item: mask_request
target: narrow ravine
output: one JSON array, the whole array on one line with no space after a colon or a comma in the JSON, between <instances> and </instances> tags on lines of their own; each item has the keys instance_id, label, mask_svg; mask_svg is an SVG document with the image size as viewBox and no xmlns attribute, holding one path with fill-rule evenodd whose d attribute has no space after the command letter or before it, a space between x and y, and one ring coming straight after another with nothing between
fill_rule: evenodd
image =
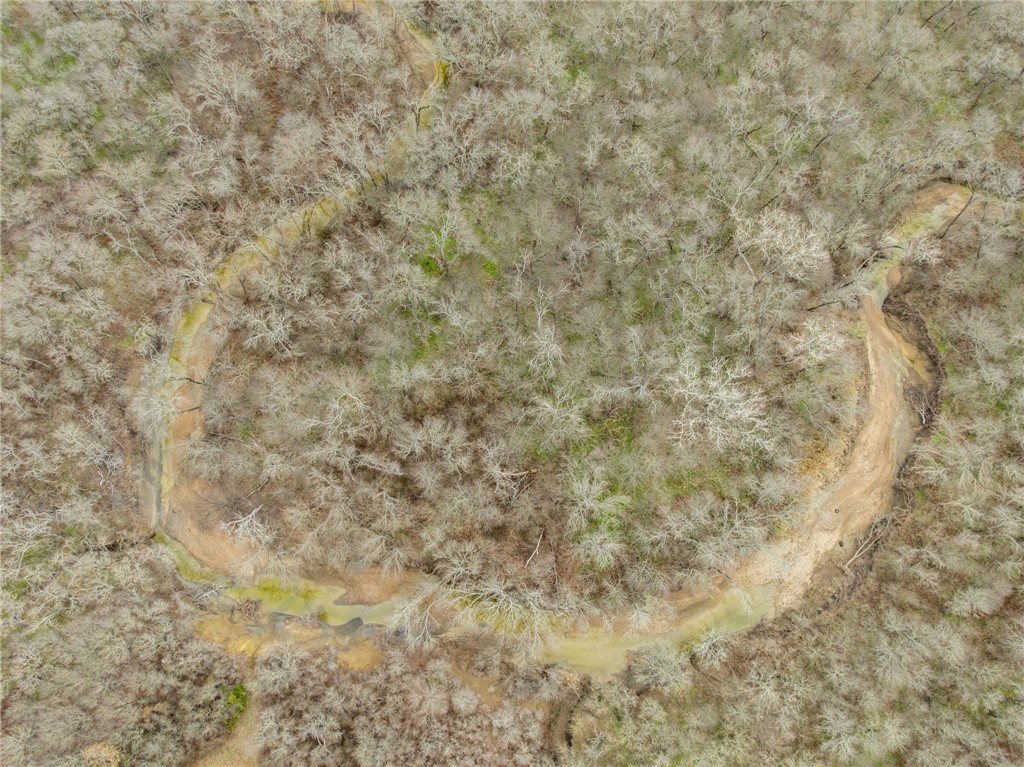
<instances>
[{"instance_id":1,"label":"narrow ravine","mask_svg":"<svg viewBox=\"0 0 1024 767\"><path fill-rule=\"evenodd\" d=\"M561 664L604 679L625 667L629 653L647 646L691 640L712 629L726 632L740 630L797 604L808 589L824 557L863 532L891 507L896 477L922 424L904 397L905 384L928 385L922 353L888 323L882 310L889 290L900 281L900 252L912 239L940 231L960 214L971 195L967 188L938 181L922 190L891 233L896 256L869 265L869 286L858 311L867 362L867 412L842 471L805 502L797 522L706 590L670 594L661 615L642 631L628 631L624 617L605 615L585 626L564 626L553 616L539 660ZM168 546L184 578L217 583L234 604L256 601L270 614L317 617L325 628L369 624L393 628L406 591L425 575L351 593L344 583L296 579L233 584L223 565L245 559L249 553L220 529L197 521L188 499L203 489L184 485L181 469L182 454L188 439L203 429L202 384L225 339L219 329L242 290L240 278L277 261L307 233L318 233L350 208L364 186L321 199L297 211L225 260L212 276L211 286L187 309L175 328L159 397L170 405L160 433L151 446L147 461L149 476L141 510L160 540ZM252 654L277 641L353 646L352 632L297 628L280 619L258 631L228 618L235 608L227 601L220 616L207 618L199 631L234 650ZM429 70L433 76L420 101L421 114L448 75L429 37L406 25L406 45L415 71ZM410 138L427 123L411 117L389 149L386 176L398 175L408 157Z\"/></svg>"}]
</instances>

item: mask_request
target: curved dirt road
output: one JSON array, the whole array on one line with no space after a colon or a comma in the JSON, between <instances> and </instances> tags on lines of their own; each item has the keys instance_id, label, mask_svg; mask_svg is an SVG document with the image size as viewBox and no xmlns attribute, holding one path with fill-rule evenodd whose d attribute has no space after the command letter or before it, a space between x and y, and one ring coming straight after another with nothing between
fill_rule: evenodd
<instances>
[{"instance_id":1,"label":"curved dirt road","mask_svg":"<svg viewBox=\"0 0 1024 767\"><path fill-rule=\"evenodd\" d=\"M923 421L904 398L905 384L927 386L929 375L924 355L889 322L881 309L890 290L901 281L899 256L878 261L870 266L870 290L862 298L858 318L863 323L865 352L868 365L867 415L858 432L848 458L840 473L806 501L797 522L758 552L746 558L726 577L719 576L710 590L678 592L667 597L669 608L644 632L628 632L625 616L590 630L566 632L548 644L543 660L563 663L605 679L624 668L628 653L651 645L694 640L709 630L726 632L740 630L796 605L812 585L814 574L827 555L866 530L892 507L895 481ZM940 232L963 211L971 196L968 188L938 181L922 189L891 234L895 252L901 252L911 239Z\"/></svg>"},{"instance_id":2,"label":"curved dirt road","mask_svg":"<svg viewBox=\"0 0 1024 767\"><path fill-rule=\"evenodd\" d=\"M447 67L429 37L409 24L398 27L399 50L415 74L426 83L414 117L410 117L388 147L386 166L340 194L327 196L301 208L225 259L213 274L210 286L189 306L175 328L160 390L155 394L167 406L160 433L151 443L145 466L147 477L141 500L142 514L152 528L170 539L184 542L187 550L201 565L220 571L233 562L252 561L254 554L225 534L218 524L208 524L198 512L195 498L216 490L197 482L182 485L180 466L188 439L203 429L204 380L226 339L222 329L236 302L243 296L242 278L276 261L305 236L318 234L350 208L362 191L391 176L400 175L408 158L411 139L420 129L429 127L429 110L435 90L447 83ZM391 15L390 9L383 5L337 0L338 10L356 9L363 13Z\"/></svg>"},{"instance_id":3,"label":"curved dirt road","mask_svg":"<svg viewBox=\"0 0 1024 767\"><path fill-rule=\"evenodd\" d=\"M868 411L842 472L807 501L798 522L705 591L681 592L668 596L664 613L645 632L628 632L625 617L605 616L582 630L551 631L542 658L606 678L624 668L629 652L651 645L693 639L708 630L737 631L796 604L808 588L822 559L842 543L857 536L890 508L895 480L922 422L903 397L906 383L925 384L927 375L921 353L887 322L881 308L890 288L899 282L900 263L896 257L871 264L870 285L859 310L868 364ZM357 198L361 189L350 189L341 195L324 198L296 213L229 257L214 274L213 285L189 308L176 327L161 396L174 406L150 452L151 492L143 501L143 510L153 529L164 532L184 574L202 578L203 566L223 572L226 564L251 555L217 527L206 525L190 510L190 495L204 489L183 487L179 481L180 455L188 438L202 428L203 387L192 382L203 381L225 338L217 330L234 297L241 294L240 277L274 261L307 232L320 232ZM302 580L293 588L229 587L226 592L237 600L259 600L271 611L293 615L318 614L325 624L336 626L362 616L385 625L394 624L398 604L391 597L397 584L380 584L361 595L367 605L336 605L343 588ZM913 238L940 231L962 212L971 194L967 188L939 182L924 188L891 234L898 251ZM409 52L416 70L430 69L434 77L420 101L426 107L435 88L443 84L447 73L427 38L410 30ZM396 140L387 171L398 172L406 155L404 137ZM230 646L237 638L231 623L212 633ZM404 136L420 127L410 123Z\"/></svg>"},{"instance_id":4,"label":"curved dirt road","mask_svg":"<svg viewBox=\"0 0 1024 767\"><path fill-rule=\"evenodd\" d=\"M868 365L868 411L842 473L814 497L800 523L762 552L751 557L732 576L736 585L774 585L776 610L793 606L805 591L822 554L861 532L892 506L895 481L923 421L903 396L906 383L927 388L930 378L925 355L888 322L882 308L889 291L901 281L900 261L887 259L874 265L873 289L863 297L859 317L865 328L865 349ZM893 236L899 250L911 238L938 232L963 210L971 194L967 188L940 182L924 188Z\"/></svg>"}]
</instances>

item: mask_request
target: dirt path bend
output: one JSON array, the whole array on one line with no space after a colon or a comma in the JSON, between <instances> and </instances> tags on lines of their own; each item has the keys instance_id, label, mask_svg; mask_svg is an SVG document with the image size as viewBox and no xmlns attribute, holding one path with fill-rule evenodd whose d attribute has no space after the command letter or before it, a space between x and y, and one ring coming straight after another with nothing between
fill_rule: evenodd
<instances>
[{"instance_id":1,"label":"dirt path bend","mask_svg":"<svg viewBox=\"0 0 1024 767\"><path fill-rule=\"evenodd\" d=\"M888 258L873 265L872 290L862 298L859 317L865 329L864 342L868 368L867 415L858 433L849 458L840 475L813 498L800 522L770 546L747 560L731 577L735 586L773 585L775 609L784 609L795 605L806 590L822 556L860 533L891 508L896 478L923 423L904 395L906 384L927 388L931 384L926 356L902 335L897 325L889 322L882 309L889 292L902 280L900 260ZM898 252L913 238L938 233L962 212L970 197L970 189L941 182L925 187L892 234Z\"/></svg>"},{"instance_id":2,"label":"dirt path bend","mask_svg":"<svg viewBox=\"0 0 1024 767\"><path fill-rule=\"evenodd\" d=\"M870 264L869 285L859 310L868 367L867 413L843 469L806 502L797 522L706 590L670 594L660 617L642 632L629 631L625 616L605 616L588 627L552 631L539 660L559 663L605 679L624 668L630 652L649 646L694 639L710 629L725 632L743 629L796 604L812 584L814 573L826 556L867 529L891 505L896 477L922 422L903 397L905 384L926 384L927 372L922 353L889 322L881 309L890 289L900 281L899 254L912 239L941 231L955 221L972 197L967 188L940 182L924 188L890 233L897 256ZM316 640L351 645L344 630L328 636L330 627L343 627L358 619L387 626L396 624L401 601L390 597L409 583L390 583L369 573L361 578L362 593L352 591L348 585L293 579L287 584L232 586L222 575L251 554L196 512L195 497L217 489L181 483L180 464L186 441L202 429L203 382L225 339L218 330L241 290L241 277L277 260L307 232L319 232L349 208L362 189L354 187L338 195L326 197L298 211L226 259L213 275L212 286L188 308L175 329L160 396L172 406L148 457L150 480L142 505L144 515L168 545L185 577L220 581L228 595L239 602L256 600L272 613L319 616L326 632ZM427 35L407 26L402 44L415 71L433 75L419 105L429 108L434 90L446 83L447 71ZM412 117L389 149L388 173L398 174L407 158L409 138L426 124ZM224 644L251 642L248 627L231 619L205 633ZM290 640L291 629L273 632L272 642Z\"/></svg>"},{"instance_id":3,"label":"dirt path bend","mask_svg":"<svg viewBox=\"0 0 1024 767\"><path fill-rule=\"evenodd\" d=\"M543 658L588 672L605 679L625 667L628 653L655 644L695 640L710 629L725 632L744 629L797 604L813 583L813 576L827 555L853 541L891 508L897 475L923 422L904 397L905 384L927 385L929 375L924 355L888 321L882 309L889 292L902 279L899 255L870 264L870 290L862 297L858 318L864 327L864 349L868 367L867 414L857 434L848 459L838 474L806 502L797 522L756 553L741 561L732 573L718 579L710 590L678 592L667 597L669 609L661 614L648 631L630 632L625 617L606 619L590 630L565 632L549 643ZM972 195L968 188L937 181L921 191L890 234L898 255L913 238L941 232L963 211Z\"/></svg>"},{"instance_id":4,"label":"dirt path bend","mask_svg":"<svg viewBox=\"0 0 1024 767\"><path fill-rule=\"evenodd\" d=\"M188 554L196 559L187 566L197 571L200 565L222 572L247 561L252 568L259 554L238 543L200 511L203 506L195 499L216 494L217 488L194 481L186 484L181 481L181 465L187 441L203 429L204 380L226 339L222 329L243 291L242 278L276 262L303 237L320 233L349 209L364 190L379 183L383 178L399 176L408 162L413 135L429 126L434 93L447 83L447 67L429 36L411 24L402 24L386 5L358 0L321 0L325 10L354 11L394 19L400 53L425 86L414 115L409 117L388 147L385 165L355 186L313 202L291 214L225 259L213 274L208 288L188 307L174 329L166 368L157 396L167 407L160 432L150 445L145 466L147 476L141 500L142 514L152 528L167 538L183 542ZM179 565L189 557L179 556Z\"/></svg>"}]
</instances>

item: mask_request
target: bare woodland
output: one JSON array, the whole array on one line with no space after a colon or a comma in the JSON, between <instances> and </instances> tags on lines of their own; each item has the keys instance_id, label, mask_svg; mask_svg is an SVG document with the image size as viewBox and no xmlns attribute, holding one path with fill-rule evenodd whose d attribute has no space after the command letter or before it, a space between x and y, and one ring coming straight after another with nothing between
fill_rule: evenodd
<instances>
[{"instance_id":1,"label":"bare woodland","mask_svg":"<svg viewBox=\"0 0 1024 767\"><path fill-rule=\"evenodd\" d=\"M255 765L1015 765L1024 760L1024 65L1024 10L1014 2L778 3L389 2L385 13L347 2L8 2L2 5L2 523L2 762L14 765L197 765L244 738ZM800 522L800 505L841 469L871 403L858 309L880 260L898 256L905 276L882 308L927 360L929 385L904 392L922 428L897 482L895 503L829 559L800 605L739 634L710 629L696 641L639 650L610 682L536 660L537 624L631 615L624 632L642 631L671 593L706 590ZM202 636L194 627L226 603L223 584L189 577L139 512L151 449L175 402L161 396L176 326L228 256L304 205L358 186L361 195L344 214L240 281L212 328L220 348L200 386L202 426L185 440L181 473L192 515L248 556L229 558L223 578L424 577L431 589L410 597L401 629L353 625L377 660L357 667L332 642L283 642L255 653ZM973 189L963 209L937 233L896 238L900 212L935 179ZM444 84L421 106L425 82L408 49L406 28L427 34L445 68ZM230 608L240 634L268 631L284 620L253 604ZM494 618L474 632L444 634L446 616L473 608ZM303 615L290 636L327 636L322 616ZM401 173L383 173L396 140L409 143Z\"/></svg>"}]
</instances>

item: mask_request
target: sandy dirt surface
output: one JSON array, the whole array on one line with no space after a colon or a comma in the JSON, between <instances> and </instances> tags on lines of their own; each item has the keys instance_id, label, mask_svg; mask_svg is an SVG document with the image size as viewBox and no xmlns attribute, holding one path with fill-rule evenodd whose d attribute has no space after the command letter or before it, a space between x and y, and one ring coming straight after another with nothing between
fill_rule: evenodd
<instances>
[{"instance_id":1,"label":"sandy dirt surface","mask_svg":"<svg viewBox=\"0 0 1024 767\"><path fill-rule=\"evenodd\" d=\"M222 744L213 752L194 763L193 767L257 767L260 763L256 741L256 731L258 719L258 710L254 707L250 707L243 715L234 730Z\"/></svg>"},{"instance_id":2,"label":"sandy dirt surface","mask_svg":"<svg viewBox=\"0 0 1024 767\"><path fill-rule=\"evenodd\" d=\"M905 382L926 386L931 382L926 355L898 331L898 323L890 323L882 310L888 292L902 280L900 262L887 260L871 267L877 273L873 289L863 297L858 316L864 327L864 350L867 361L866 415L844 465L830 481L808 501L797 522L761 551L741 562L728 579L721 578L712 593L735 587L772 586L774 593L774 610L779 611L795 606L810 584L811 578L824 555L864 531L891 507L896 477L922 424L903 396ZM914 237L940 233L963 209L971 194L965 187L939 182L927 186L905 211L890 236L901 246ZM707 593L679 593L671 600L677 609L708 599Z\"/></svg>"},{"instance_id":3,"label":"sandy dirt surface","mask_svg":"<svg viewBox=\"0 0 1024 767\"><path fill-rule=\"evenodd\" d=\"M860 315L866 326L865 344L868 363L868 415L856 438L849 460L839 477L815 498L801 520L770 546L745 561L732 576L734 584L745 586L774 583L776 608L781 610L795 605L805 590L822 554L862 531L891 507L896 476L920 427L920 420L903 398L903 381L913 380L922 385L928 384L908 362L905 353L915 359L924 358L909 342L893 332L878 304L869 296L864 298Z\"/></svg>"},{"instance_id":4,"label":"sandy dirt surface","mask_svg":"<svg viewBox=\"0 0 1024 767\"><path fill-rule=\"evenodd\" d=\"M202 564L218 572L245 579L252 579L259 559L257 551L229 535L222 525L222 517L217 511L222 494L216 486L198 479L189 479L174 486L172 499L163 522L163 529L171 536L179 541L186 542L188 551Z\"/></svg>"}]
</instances>

